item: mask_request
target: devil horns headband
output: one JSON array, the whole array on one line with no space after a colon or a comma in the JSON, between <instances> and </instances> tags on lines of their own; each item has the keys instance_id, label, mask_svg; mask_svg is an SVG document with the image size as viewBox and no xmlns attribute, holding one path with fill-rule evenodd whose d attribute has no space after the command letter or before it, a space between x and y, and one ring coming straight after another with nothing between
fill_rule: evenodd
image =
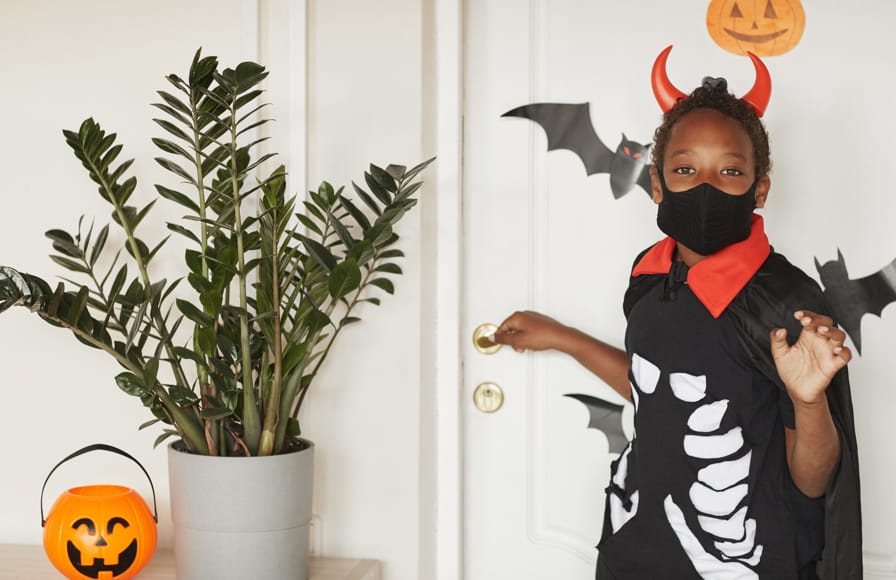
<instances>
[{"instance_id":1,"label":"devil horns headband","mask_svg":"<svg viewBox=\"0 0 896 580\"><path fill-rule=\"evenodd\" d=\"M661 52L654 63L651 76L651 80L654 94L663 112L668 112L680 99L687 98L685 94L676 88L670 81L666 72L666 62L672 48L671 44ZM741 99L753 108L759 117L763 116L770 98L771 82L769 71L762 61L753 52L747 52L748 55L753 62L756 74L756 78L753 88Z\"/></svg>"}]
</instances>

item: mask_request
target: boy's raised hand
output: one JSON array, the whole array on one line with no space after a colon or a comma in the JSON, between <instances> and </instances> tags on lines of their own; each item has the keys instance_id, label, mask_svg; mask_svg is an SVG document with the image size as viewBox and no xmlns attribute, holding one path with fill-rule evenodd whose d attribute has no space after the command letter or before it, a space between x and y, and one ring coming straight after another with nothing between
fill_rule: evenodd
<instances>
[{"instance_id":1,"label":"boy's raised hand","mask_svg":"<svg viewBox=\"0 0 896 580\"><path fill-rule=\"evenodd\" d=\"M834 375L853 358L850 349L844 345L846 334L834 325L832 318L805 310L794 312L794 317L801 322L802 330L796 343L791 346L787 342L785 329L775 329L771 331L771 352L779 374L793 400L809 404L816 403L824 397L824 393Z\"/></svg>"},{"instance_id":2,"label":"boy's raised hand","mask_svg":"<svg viewBox=\"0 0 896 580\"><path fill-rule=\"evenodd\" d=\"M497 343L511 346L515 351L520 352L527 350L537 351L551 349L559 349L563 341L564 336L570 329L553 319L542 314L532 311L517 311L502 322L492 338Z\"/></svg>"}]
</instances>

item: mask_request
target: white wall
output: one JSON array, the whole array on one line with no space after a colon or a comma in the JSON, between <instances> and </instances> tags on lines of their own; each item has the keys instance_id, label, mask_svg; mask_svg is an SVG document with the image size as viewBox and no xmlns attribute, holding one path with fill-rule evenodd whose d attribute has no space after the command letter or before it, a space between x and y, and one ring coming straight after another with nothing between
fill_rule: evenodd
<instances>
[{"instance_id":1,"label":"white wall","mask_svg":"<svg viewBox=\"0 0 896 580\"><path fill-rule=\"evenodd\" d=\"M121 138L145 187L163 176L150 160L154 91L164 87L163 74L184 71L197 46L229 63L260 56L273 72L267 84L276 126L271 132L279 152L301 150L288 128L303 124L291 116L292 70L288 0L158 0L153 3L111 0L0 0L0 62L2 66L0 164L3 176L0 262L53 279L60 270L46 257L50 246L42 232L53 227L73 229L81 212L105 222L108 210L62 140L61 131L92 115ZM434 482L434 395L420 377L432 378L433 267L432 208L407 217L401 228L407 258L396 296L364 313L366 321L345 334L309 401L303 427L319 446L315 504L320 546L327 555L381 559L389 580L427 578L432 563ZM769 206L768 228L777 246L808 272L814 272L813 257L832 260L841 247L854 278L877 270L896 256L892 219L896 206L888 189L894 81L890 73L896 50L889 28L896 19L896 4L878 0L847 9L833 0L804 2L808 15L805 40L790 56L770 63L778 87L789 85L789 99L773 101L767 119L774 141L774 195ZM430 86L423 59L432 57L432 7L437 0L308 0L307 167L294 169L315 186L323 178L342 185L359 178L366 163L417 162L432 148L432 100L448 88ZM137 456L152 474L159 494L162 544L170 544L165 451L151 448L157 430L135 431L148 416L138 401L118 391L112 380L117 365L18 308L0 318L0 448L5 462L0 472L0 542L40 543L38 492L51 465L76 448L97 440L117 444ZM867 558L877 577L896 577L892 525L896 512L888 490L893 477L891 415L892 335L896 313L892 307L863 321L864 354L851 364L862 455ZM129 466L101 456L57 473L47 491L47 504L68 486L100 480L125 481L142 490L141 474ZM734 61L706 47L721 70ZM697 58L691 47L671 59Z\"/></svg>"},{"instance_id":2,"label":"white wall","mask_svg":"<svg viewBox=\"0 0 896 580\"><path fill-rule=\"evenodd\" d=\"M4 122L0 150L3 184L0 262L54 280L61 271L47 257L50 244L42 232L51 228L74 229L81 212L105 224L109 211L62 139L62 128L75 129L86 116L94 116L108 131L116 131L149 200L152 183L169 178L154 166L151 137L160 134L151 121L156 90L166 88L165 73L184 74L197 47L231 65L245 59L258 59L269 68L269 113L278 123L269 131L282 161L301 160L302 145L291 131L302 124L292 109L296 79L303 44L290 37L296 21L288 0L227 0L130 2L112 0L0 2L0 61L5 79L0 99ZM386 579L411 580L418 577L419 526L428 519L419 512L420 302L420 211L406 217L399 230L406 255L395 295L362 312L365 322L346 331L307 402L302 424L306 435L317 442L315 509L317 545L325 555L382 559ZM98 441L119 445L140 459L153 477L159 498L161 543L171 545L165 449L151 449L158 429L135 430L149 416L138 400L119 391L111 378L120 371L114 363L21 309L4 312L0 326L0 363L3 400L0 439L5 468L0 469L0 543L41 543L38 498L42 481L56 461L83 445ZM293 171L314 187L324 178L338 185L361 179L368 162L415 164L423 159L421 131L421 0L356 1L312 0L308 2L307 165ZM47 488L47 507L66 487L109 480L149 491L136 467L100 452L57 472ZM300 192L306 185L294 180L292 190ZM180 253L173 250L171 260L176 266Z\"/></svg>"},{"instance_id":3,"label":"white wall","mask_svg":"<svg viewBox=\"0 0 896 580\"><path fill-rule=\"evenodd\" d=\"M164 74L185 72L198 46L230 63L251 55L254 30L241 24L242 1L152 3L99 1L78 3L45 1L24 3L7 1L0 4L1 67L10 75L0 100L5 122L0 156L3 175L3 226L0 230L0 262L54 280L61 271L46 257L51 246L43 232L54 227L74 231L81 213L103 225L110 220L107 207L62 138L62 128L76 130L83 119L92 116L125 146L122 159L133 157L144 200L152 199L151 180L164 177L151 159L156 154L149 138L157 134L152 122L155 91L165 88ZM163 544L170 541L170 521L167 511L167 471L164 448L151 449L159 430L136 431L138 425L150 418L138 400L121 393L112 379L119 368L99 352L85 348L68 333L47 325L20 307L4 313L0 329L4 403L0 439L7 466L3 471L0 542L39 543L41 531L37 507L40 487L53 464L82 445L99 441L123 447L141 460L155 480L160 502L160 532ZM57 472L47 489L47 505L64 489L99 479L126 483L148 493L137 469L101 453ZM199 26L214 3L237 16L213 19L215 26ZM160 229L147 229L147 237L157 237Z\"/></svg>"},{"instance_id":4,"label":"white wall","mask_svg":"<svg viewBox=\"0 0 896 580\"><path fill-rule=\"evenodd\" d=\"M420 381L421 237L420 212L416 210L398 230L407 256L402 264L405 274L396 282L397 294L384 300L383 306L363 311L364 322L340 339L311 398L303 427L324 451L316 467L316 500L321 510L326 554L382 559L385 579L417 579L420 534L418 530L420 405L423 388ZM423 160L421 130L421 2L417 0L392 0L376 2L317 0L309 4L309 128L308 165L309 187L324 179L337 179L350 187L349 179L363 180L362 171L371 161L383 166L392 162L411 165Z\"/></svg>"}]
</instances>

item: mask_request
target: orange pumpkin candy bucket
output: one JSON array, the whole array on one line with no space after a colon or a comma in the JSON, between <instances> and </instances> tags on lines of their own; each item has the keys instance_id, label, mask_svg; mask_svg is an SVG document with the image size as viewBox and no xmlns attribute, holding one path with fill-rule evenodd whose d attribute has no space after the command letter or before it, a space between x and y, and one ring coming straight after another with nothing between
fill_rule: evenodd
<instances>
[{"instance_id":1,"label":"orange pumpkin candy bucket","mask_svg":"<svg viewBox=\"0 0 896 580\"><path fill-rule=\"evenodd\" d=\"M50 562L68 579L127 580L134 577L150 561L157 544L157 511L154 487L146 469L131 455L115 447L103 444L93 444L72 453L57 464L48 474L41 491L41 518L43 529L43 545ZM151 512L142 497L132 489L118 485L89 485L68 489L55 502L45 518L43 497L47 483L54 472L64 463L76 457L95 450L104 450L129 458L139 466L149 481L153 496L153 511Z\"/></svg>"}]
</instances>

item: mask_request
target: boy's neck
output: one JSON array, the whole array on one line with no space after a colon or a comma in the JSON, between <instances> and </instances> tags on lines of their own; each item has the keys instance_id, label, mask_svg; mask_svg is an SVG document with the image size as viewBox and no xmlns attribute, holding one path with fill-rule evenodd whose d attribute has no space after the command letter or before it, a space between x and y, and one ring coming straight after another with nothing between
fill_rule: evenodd
<instances>
[{"instance_id":1,"label":"boy's neck","mask_svg":"<svg viewBox=\"0 0 896 580\"><path fill-rule=\"evenodd\" d=\"M689 268L694 266L697 263L705 258L706 256L699 254L688 248L680 243L677 243L677 249L675 259L684 262Z\"/></svg>"}]
</instances>

